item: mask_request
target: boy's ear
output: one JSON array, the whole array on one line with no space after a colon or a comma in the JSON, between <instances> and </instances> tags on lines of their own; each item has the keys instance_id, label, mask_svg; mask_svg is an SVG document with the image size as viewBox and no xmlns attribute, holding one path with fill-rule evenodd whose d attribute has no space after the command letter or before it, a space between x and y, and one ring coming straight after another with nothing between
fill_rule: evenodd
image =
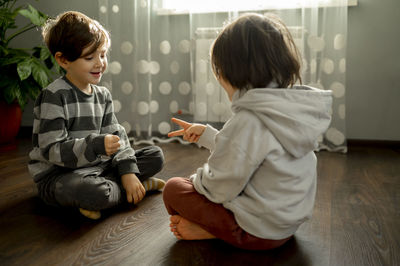
<instances>
[{"instance_id":1,"label":"boy's ear","mask_svg":"<svg viewBox=\"0 0 400 266\"><path fill-rule=\"evenodd\" d=\"M67 70L66 67L67 69L68 63L69 61L65 58L61 52L56 52L54 56L54 57L56 61L60 66L61 67L65 70Z\"/></svg>"}]
</instances>

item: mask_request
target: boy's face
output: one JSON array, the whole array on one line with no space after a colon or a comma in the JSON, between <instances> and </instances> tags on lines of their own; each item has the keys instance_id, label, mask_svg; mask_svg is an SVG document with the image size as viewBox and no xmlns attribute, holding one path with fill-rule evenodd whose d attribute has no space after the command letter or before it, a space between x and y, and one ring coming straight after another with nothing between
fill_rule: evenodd
<instances>
[{"instance_id":1,"label":"boy's face","mask_svg":"<svg viewBox=\"0 0 400 266\"><path fill-rule=\"evenodd\" d=\"M83 57L81 57L76 60L71 62L67 61L63 67L66 71L66 77L76 86L83 91L90 92L90 84L98 84L100 81L103 74L107 67L107 48L104 46L100 47L94 52ZM89 51L91 47L89 46L84 49L82 55Z\"/></svg>"}]
</instances>

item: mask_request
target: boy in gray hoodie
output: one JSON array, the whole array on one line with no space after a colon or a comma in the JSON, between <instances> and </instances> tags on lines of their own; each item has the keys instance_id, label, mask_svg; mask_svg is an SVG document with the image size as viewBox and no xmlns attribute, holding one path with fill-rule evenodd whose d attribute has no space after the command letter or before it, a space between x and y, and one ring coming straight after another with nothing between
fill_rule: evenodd
<instances>
[{"instance_id":1,"label":"boy in gray hoodie","mask_svg":"<svg viewBox=\"0 0 400 266\"><path fill-rule=\"evenodd\" d=\"M300 69L300 57L288 30L280 19L274 16L264 16L256 14L245 14L223 29L213 44L211 52L211 62L215 76L232 102L233 115L219 132L209 125L194 124L173 118L172 120L184 129L172 132L168 136L177 136L182 135L185 140L196 143L209 149L211 153L207 163L188 179L176 177L169 180L164 189L163 196L165 205L171 217L170 229L178 239L188 240L218 238L242 249L272 249L282 245L293 236L299 226L311 216L316 192L317 166L317 159L313 151L318 147L317 138L326 131L330 123L332 98L331 92L301 85L295 85L298 80L301 84Z\"/></svg>"}]
</instances>

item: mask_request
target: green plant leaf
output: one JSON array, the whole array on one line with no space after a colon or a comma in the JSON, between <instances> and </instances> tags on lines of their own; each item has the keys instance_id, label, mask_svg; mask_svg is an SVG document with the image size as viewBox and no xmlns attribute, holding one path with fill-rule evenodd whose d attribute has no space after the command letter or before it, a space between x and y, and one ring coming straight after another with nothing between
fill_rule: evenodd
<instances>
[{"instance_id":1,"label":"green plant leaf","mask_svg":"<svg viewBox=\"0 0 400 266\"><path fill-rule=\"evenodd\" d=\"M20 89L19 86L18 81L17 83L14 79L12 82L10 82L8 86L4 88L3 95L3 96L6 101L6 102L10 104L14 102L15 99L17 94L18 94Z\"/></svg>"},{"instance_id":2,"label":"green plant leaf","mask_svg":"<svg viewBox=\"0 0 400 266\"><path fill-rule=\"evenodd\" d=\"M25 60L27 58L25 57L21 57L15 56L17 57L8 57L0 58L0 66L5 66L21 62Z\"/></svg>"},{"instance_id":3,"label":"green plant leaf","mask_svg":"<svg viewBox=\"0 0 400 266\"><path fill-rule=\"evenodd\" d=\"M33 59L32 70L32 74L34 79L42 88L46 87L49 83L47 72L46 73L47 68L43 66L39 60L35 59L34 61Z\"/></svg>"},{"instance_id":4,"label":"green plant leaf","mask_svg":"<svg viewBox=\"0 0 400 266\"><path fill-rule=\"evenodd\" d=\"M25 60L19 63L18 63L17 67L17 71L21 81L22 81L26 79L31 75L33 62L32 59L27 59L29 60Z\"/></svg>"},{"instance_id":5,"label":"green plant leaf","mask_svg":"<svg viewBox=\"0 0 400 266\"><path fill-rule=\"evenodd\" d=\"M45 60L50 56L51 56L51 54L48 48L46 47L41 47L40 54L40 60L44 61Z\"/></svg>"},{"instance_id":6,"label":"green plant leaf","mask_svg":"<svg viewBox=\"0 0 400 266\"><path fill-rule=\"evenodd\" d=\"M27 98L29 97L30 98L34 100L35 100L40 93L42 88L40 87L39 87L38 83L34 80L32 76L22 82L21 83L21 90L25 93Z\"/></svg>"},{"instance_id":7,"label":"green plant leaf","mask_svg":"<svg viewBox=\"0 0 400 266\"><path fill-rule=\"evenodd\" d=\"M28 9L23 9L19 10L19 14L29 19L34 25L39 26L43 25L44 21L45 23L46 18L43 18L40 14L35 8L30 5L28 5Z\"/></svg>"}]
</instances>

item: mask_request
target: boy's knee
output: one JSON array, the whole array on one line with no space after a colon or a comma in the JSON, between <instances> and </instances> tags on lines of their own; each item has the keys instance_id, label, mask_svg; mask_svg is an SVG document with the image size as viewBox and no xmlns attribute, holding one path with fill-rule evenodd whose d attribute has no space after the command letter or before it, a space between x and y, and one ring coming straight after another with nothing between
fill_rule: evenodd
<instances>
[{"instance_id":1,"label":"boy's knee","mask_svg":"<svg viewBox=\"0 0 400 266\"><path fill-rule=\"evenodd\" d=\"M158 170L156 171L160 171L162 168L164 164L164 156L163 152L161 148L157 146L151 146L151 150L153 154L154 160L153 159L154 168Z\"/></svg>"},{"instance_id":2,"label":"boy's knee","mask_svg":"<svg viewBox=\"0 0 400 266\"><path fill-rule=\"evenodd\" d=\"M164 157L163 152L161 148L157 146L148 146L140 151L139 156L142 157L142 162L145 168L144 175L149 177L154 175L161 171L163 167L164 163Z\"/></svg>"},{"instance_id":3,"label":"boy's knee","mask_svg":"<svg viewBox=\"0 0 400 266\"><path fill-rule=\"evenodd\" d=\"M89 178L78 183L71 187L66 187L65 184L57 183L56 188L57 201L62 205L67 206L79 207L89 210L99 210L108 208L113 206L117 204L120 198L120 191L119 187L115 184L108 180L89 180Z\"/></svg>"},{"instance_id":4,"label":"boy's knee","mask_svg":"<svg viewBox=\"0 0 400 266\"><path fill-rule=\"evenodd\" d=\"M184 178L178 177L172 177L174 178L170 178L166 183L163 189L163 197L164 201L168 201L172 198L175 198L176 194L178 194L180 191L180 184L182 183L183 179Z\"/></svg>"}]
</instances>

